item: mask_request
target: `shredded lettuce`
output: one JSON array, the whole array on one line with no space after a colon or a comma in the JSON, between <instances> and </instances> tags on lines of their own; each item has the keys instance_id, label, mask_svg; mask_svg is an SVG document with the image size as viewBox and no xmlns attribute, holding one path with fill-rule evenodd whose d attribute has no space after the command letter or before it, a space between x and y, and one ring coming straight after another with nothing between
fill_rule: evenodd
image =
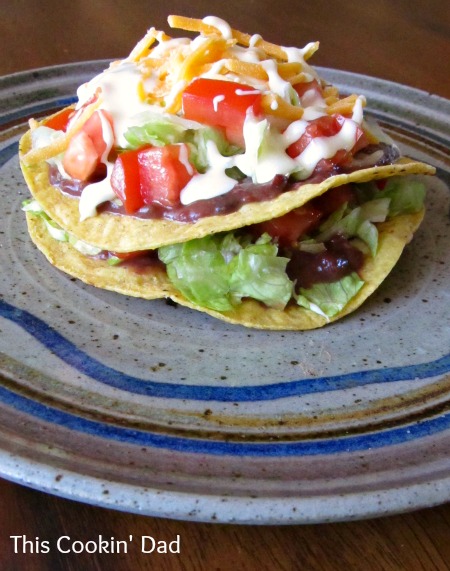
<instances>
[{"instance_id":1,"label":"shredded lettuce","mask_svg":"<svg viewBox=\"0 0 450 571\"><path fill-rule=\"evenodd\" d=\"M418 212L423 208L426 192L425 185L421 182L410 177L397 177L388 179L386 186L382 191L378 191L377 195L380 199L385 198L390 199L389 210L389 217L392 217L403 214L413 214Z\"/></svg>"},{"instance_id":2,"label":"shredded lettuce","mask_svg":"<svg viewBox=\"0 0 450 571\"><path fill-rule=\"evenodd\" d=\"M158 252L159 257L166 265L168 277L185 297L194 303L219 311L226 311L232 309L233 305L230 295L229 286L228 268L225 260L220 251L220 243L216 237L206 237L201 239L188 241L184 243L160 248Z\"/></svg>"},{"instance_id":3,"label":"shredded lettuce","mask_svg":"<svg viewBox=\"0 0 450 571\"><path fill-rule=\"evenodd\" d=\"M296 298L299 305L324 316L330 318L340 312L353 297L354 297L364 284L364 281L359 278L358 274L354 272L338 281L339 282L315 284L309 289L301 288L299 294Z\"/></svg>"},{"instance_id":4,"label":"shredded lettuce","mask_svg":"<svg viewBox=\"0 0 450 571\"><path fill-rule=\"evenodd\" d=\"M370 201L374 199L389 199L388 219L403 214L413 214L418 212L423 208L426 192L425 184L411 176L404 177L394 177L387 179L385 187L381 190L377 187L375 182L371 182L358 184L358 189L361 200Z\"/></svg>"},{"instance_id":5,"label":"shredded lettuce","mask_svg":"<svg viewBox=\"0 0 450 571\"><path fill-rule=\"evenodd\" d=\"M389 207L390 199L386 197L374 199L348 211L347 205L344 205L324 222L319 229L319 234L316 238L316 241L321 242L326 241L334 235L339 234L347 238L360 238L368 247L372 256L375 256L378 246L378 231L374 223L384 221L389 213Z\"/></svg>"},{"instance_id":6,"label":"shredded lettuce","mask_svg":"<svg viewBox=\"0 0 450 571\"><path fill-rule=\"evenodd\" d=\"M29 199L22 202L22 211L29 212L41 218L45 225L47 230L53 239L62 242L68 242L81 253L85 255L92 256L98 255L102 250L97 247L80 240L71 233L65 230L49 217L38 202L36 199Z\"/></svg>"},{"instance_id":7,"label":"shredded lettuce","mask_svg":"<svg viewBox=\"0 0 450 571\"><path fill-rule=\"evenodd\" d=\"M269 235L262 236L255 244L249 243L248 238L236 236L232 233L209 236L184 243L161 247L158 251L159 258L166 264L167 272L170 280L185 297L194 303L218 311L229 311L245 297L251 297L260 301L271 307L284 308L291 298L293 286L285 271L288 259L277 256L277 246L271 243Z\"/></svg>"},{"instance_id":8,"label":"shredded lettuce","mask_svg":"<svg viewBox=\"0 0 450 571\"><path fill-rule=\"evenodd\" d=\"M150 144L156 146L163 146L167 144L173 144L181 142L182 135L185 129L180 125L161 117L158 121L153 121L140 126L133 126L129 128L124 135L129 145L129 149L136 149L146 144Z\"/></svg>"},{"instance_id":9,"label":"shredded lettuce","mask_svg":"<svg viewBox=\"0 0 450 571\"><path fill-rule=\"evenodd\" d=\"M292 295L293 285L286 273L288 259L277 255L277 246L270 241L270 237L266 234L255 244L242 248L238 254L231 261L229 265L230 271L230 287L234 299L240 301L246 296L264 302L267 306L282 309L286 306Z\"/></svg>"}]
</instances>

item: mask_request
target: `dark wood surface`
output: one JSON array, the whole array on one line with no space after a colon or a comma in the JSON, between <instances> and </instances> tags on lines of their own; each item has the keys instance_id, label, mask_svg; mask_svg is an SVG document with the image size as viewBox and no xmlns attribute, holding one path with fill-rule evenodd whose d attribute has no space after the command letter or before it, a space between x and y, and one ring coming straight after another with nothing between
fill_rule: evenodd
<instances>
[{"instance_id":1,"label":"dark wood surface","mask_svg":"<svg viewBox=\"0 0 450 571\"><path fill-rule=\"evenodd\" d=\"M59 498L0 480L0 570L115 569L115 571L138 569L185 570L337 570L430 571L450 569L450 504L412 513L358 522L300 526L240 526L172 521L107 510ZM302 45L312 40L321 40L321 49L312 62L316 65L344 69L402 83L450 98L450 11L446 0L376 0L289 2L249 1L186 2L89 0L67 1L4 0L0 4L0 74L82 60L121 57L127 54L148 27L166 28L167 12L202 17L211 13L224 18L243 31L262 34L268 40L285 45ZM14 553L12 535L25 536L36 544L35 537L54 545L59 537L67 534L74 540L89 541L99 536L116 538L150 536L169 542L180 536L181 554L143 554L136 547L125 554L67 555L53 549L48 553Z\"/></svg>"}]
</instances>

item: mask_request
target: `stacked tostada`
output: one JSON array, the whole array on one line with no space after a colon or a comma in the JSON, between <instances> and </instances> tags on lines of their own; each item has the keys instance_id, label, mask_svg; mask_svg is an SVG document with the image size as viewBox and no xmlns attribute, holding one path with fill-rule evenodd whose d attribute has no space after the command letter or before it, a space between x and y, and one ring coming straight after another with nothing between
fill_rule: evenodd
<instances>
[{"instance_id":1,"label":"stacked tostada","mask_svg":"<svg viewBox=\"0 0 450 571\"><path fill-rule=\"evenodd\" d=\"M147 299L166 298L232 323L259 328L300 330L320 327L355 310L385 279L423 219L425 187L418 175L433 174L434 168L402 156L394 142L364 115L365 97L359 94L341 95L336 87L326 82L308 62L318 47L317 41L300 48L279 46L231 28L227 22L211 16L200 20L171 15L170 27L189 32L189 37L172 37L152 27L127 58L113 63L105 71L77 89L78 103L39 122L31 119L30 128L20 142L20 163L32 196L23 206L32 240L54 266L93 286Z\"/></svg>"}]
</instances>

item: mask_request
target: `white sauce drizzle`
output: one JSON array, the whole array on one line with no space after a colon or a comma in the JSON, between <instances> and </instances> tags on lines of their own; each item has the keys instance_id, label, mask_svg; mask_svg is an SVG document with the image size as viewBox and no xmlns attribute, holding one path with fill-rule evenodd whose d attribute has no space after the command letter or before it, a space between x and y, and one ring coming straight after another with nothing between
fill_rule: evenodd
<instances>
[{"instance_id":1,"label":"white sauce drizzle","mask_svg":"<svg viewBox=\"0 0 450 571\"><path fill-rule=\"evenodd\" d=\"M174 38L167 40L162 40L162 41L158 38L161 42L156 46L155 46L147 57L151 59L164 57L168 51L176 49L182 46L189 46L191 42L188 38Z\"/></svg>"},{"instance_id":2,"label":"white sauce drizzle","mask_svg":"<svg viewBox=\"0 0 450 571\"><path fill-rule=\"evenodd\" d=\"M308 126L308 121L301 119L291 123L284 132L283 136L285 144L285 148L286 148L298 140L303 134Z\"/></svg>"},{"instance_id":3,"label":"white sauce drizzle","mask_svg":"<svg viewBox=\"0 0 450 571\"><path fill-rule=\"evenodd\" d=\"M225 100L225 95L221 94L216 96L213 98L213 108L215 112L217 112L219 103Z\"/></svg>"},{"instance_id":4,"label":"white sauce drizzle","mask_svg":"<svg viewBox=\"0 0 450 571\"><path fill-rule=\"evenodd\" d=\"M364 96L358 96L358 97L355 102L355 104L353 108L352 119L355 122L359 125L361 125L363 120L363 105L364 105L366 101Z\"/></svg>"},{"instance_id":5,"label":"white sauce drizzle","mask_svg":"<svg viewBox=\"0 0 450 571\"><path fill-rule=\"evenodd\" d=\"M179 94L186 88L187 84L188 83L184 80L178 80L173 86L169 94L166 98L165 103L165 107L170 107L173 103Z\"/></svg>"},{"instance_id":6,"label":"white sauce drizzle","mask_svg":"<svg viewBox=\"0 0 450 571\"><path fill-rule=\"evenodd\" d=\"M77 94L79 99L78 108L87 102L95 93L97 88L101 87L102 99L100 108L109 112L113 120L115 139L117 145L123 147L127 144L124 134L128 128L130 123L130 118L137 113L148 109L148 104L141 101L138 92L138 86L142 77L138 68L135 63L126 62L109 69L97 76L87 84L85 84L78 89Z\"/></svg>"},{"instance_id":7,"label":"white sauce drizzle","mask_svg":"<svg viewBox=\"0 0 450 571\"><path fill-rule=\"evenodd\" d=\"M325 106L318 105L320 106L312 106L305 108L303 115L303 119L307 121L311 121L318 118L327 115Z\"/></svg>"},{"instance_id":8,"label":"white sauce drizzle","mask_svg":"<svg viewBox=\"0 0 450 571\"><path fill-rule=\"evenodd\" d=\"M111 186L110 181L112 170L112 166L109 162L107 165L107 174L106 178L99 182L90 184L84 188L79 201L80 222L88 218L95 216L97 213L96 209L98 205L110 200L114 200L116 196Z\"/></svg>"},{"instance_id":9,"label":"white sauce drizzle","mask_svg":"<svg viewBox=\"0 0 450 571\"><path fill-rule=\"evenodd\" d=\"M229 49L230 53L236 58L242 61L250 63L256 63L260 62L265 55L261 50L255 47L253 48L245 48L241 46L235 45Z\"/></svg>"},{"instance_id":10,"label":"white sauce drizzle","mask_svg":"<svg viewBox=\"0 0 450 571\"><path fill-rule=\"evenodd\" d=\"M309 89L305 91L301 98L301 103L303 108L320 105L326 108L326 103L320 94L316 89Z\"/></svg>"},{"instance_id":11,"label":"white sauce drizzle","mask_svg":"<svg viewBox=\"0 0 450 571\"><path fill-rule=\"evenodd\" d=\"M253 34L250 39L249 43L249 47L251 48L255 47L257 43L261 41L263 39L261 35L257 34Z\"/></svg>"},{"instance_id":12,"label":"white sauce drizzle","mask_svg":"<svg viewBox=\"0 0 450 571\"><path fill-rule=\"evenodd\" d=\"M352 120L346 119L339 132L335 135L327 137L317 137L313 139L299 156L295 159L301 171L302 178L307 178L314 170L318 163L322 159L331 159L338 151L342 149L350 151L355 144L356 138L357 124Z\"/></svg>"},{"instance_id":13,"label":"white sauce drizzle","mask_svg":"<svg viewBox=\"0 0 450 571\"><path fill-rule=\"evenodd\" d=\"M110 184L110 180L114 164L108 160L108 156L114 143L114 134L109 121L100 110L99 115L101 122L103 138L106 144L106 147L99 162L106 164L107 172L106 178L101 181L87 185L83 190L80 197L79 206L80 221L96 215L96 208L105 201L116 199L116 196Z\"/></svg>"},{"instance_id":14,"label":"white sauce drizzle","mask_svg":"<svg viewBox=\"0 0 450 571\"><path fill-rule=\"evenodd\" d=\"M239 89L239 88L235 90L235 94L239 96L253 95L257 95L261 93L261 91L259 90L247 90Z\"/></svg>"},{"instance_id":15,"label":"white sauce drizzle","mask_svg":"<svg viewBox=\"0 0 450 571\"><path fill-rule=\"evenodd\" d=\"M202 21L206 24L217 28L220 32L224 39L232 39L232 31L230 25L224 20L220 18L213 16L206 16Z\"/></svg>"},{"instance_id":16,"label":"white sauce drizzle","mask_svg":"<svg viewBox=\"0 0 450 571\"><path fill-rule=\"evenodd\" d=\"M253 182L258 183L270 182L276 174L287 174L296 169L296 162L292 159L284 152L286 145L283 135L276 130L271 128L267 120L260 121L254 117L252 113L247 113L244 125L243 131L245 142L245 153L235 156L235 165L248 176L252 177Z\"/></svg>"},{"instance_id":17,"label":"white sauce drizzle","mask_svg":"<svg viewBox=\"0 0 450 571\"><path fill-rule=\"evenodd\" d=\"M294 62L301 63L303 72L310 76L310 80L314 79L314 78L318 79L319 77L315 69L313 68L305 61L304 56L314 44L314 42L309 42L304 48L288 47L282 47L283 51L285 52L289 62Z\"/></svg>"},{"instance_id":18,"label":"white sauce drizzle","mask_svg":"<svg viewBox=\"0 0 450 571\"><path fill-rule=\"evenodd\" d=\"M181 146L180 144L179 160L183 165L188 173L191 177L194 173L194 169L189 160L188 148L186 145L182 144Z\"/></svg>"},{"instance_id":19,"label":"white sauce drizzle","mask_svg":"<svg viewBox=\"0 0 450 571\"><path fill-rule=\"evenodd\" d=\"M277 65L274 60L266 60L259 63L265 70L269 78L269 90L278 95L282 98L288 102L291 102L291 98L293 89L290 83L281 78L278 72Z\"/></svg>"},{"instance_id":20,"label":"white sauce drizzle","mask_svg":"<svg viewBox=\"0 0 450 571\"><path fill-rule=\"evenodd\" d=\"M211 166L205 173L195 175L182 190L180 196L180 200L183 205L189 204L198 200L212 198L227 193L236 185L237 181L227 176L224 170L234 166L234 157L225 157L220 154L215 143L211 139L206 143L208 162Z\"/></svg>"}]
</instances>

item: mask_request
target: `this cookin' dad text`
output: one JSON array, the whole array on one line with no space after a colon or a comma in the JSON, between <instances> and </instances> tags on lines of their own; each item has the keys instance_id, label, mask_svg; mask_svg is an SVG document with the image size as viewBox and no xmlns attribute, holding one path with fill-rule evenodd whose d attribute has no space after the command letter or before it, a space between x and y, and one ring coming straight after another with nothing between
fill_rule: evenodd
<instances>
[{"instance_id":1,"label":"this cookin' dad text","mask_svg":"<svg viewBox=\"0 0 450 571\"><path fill-rule=\"evenodd\" d=\"M175 539L168 541L154 538L153 536L142 536L136 539L130 534L127 540L118 540L113 537L105 538L99 534L95 539L85 540L74 540L70 536L64 535L60 537L55 541L43 540L38 537L31 539L24 535L13 535L9 537L12 540L14 553L29 554L44 554L49 553L54 549L63 554L76 554L87 553L92 554L97 553L101 554L128 553L129 547L139 544L141 553L149 554L153 553L158 554L177 554L181 553L181 539L180 535L176 535Z\"/></svg>"}]
</instances>

